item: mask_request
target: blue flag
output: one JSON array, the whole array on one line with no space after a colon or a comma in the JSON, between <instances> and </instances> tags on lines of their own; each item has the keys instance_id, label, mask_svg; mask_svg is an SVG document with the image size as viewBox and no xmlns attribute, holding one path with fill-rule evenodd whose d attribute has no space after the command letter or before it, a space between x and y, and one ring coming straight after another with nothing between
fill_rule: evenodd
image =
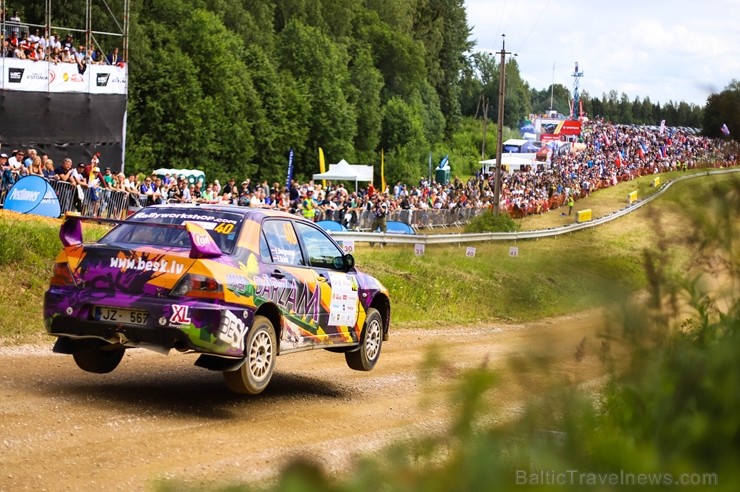
<instances>
[{"instance_id":1,"label":"blue flag","mask_svg":"<svg viewBox=\"0 0 740 492\"><path fill-rule=\"evenodd\" d=\"M289 191L293 173L293 162L294 152L292 148L291 148L289 152L289 158L287 175L286 182L286 187Z\"/></svg>"},{"instance_id":2,"label":"blue flag","mask_svg":"<svg viewBox=\"0 0 740 492\"><path fill-rule=\"evenodd\" d=\"M725 136L729 136L730 134L729 128L727 127L726 123L723 123L722 127L721 125L721 130L724 135Z\"/></svg>"}]
</instances>

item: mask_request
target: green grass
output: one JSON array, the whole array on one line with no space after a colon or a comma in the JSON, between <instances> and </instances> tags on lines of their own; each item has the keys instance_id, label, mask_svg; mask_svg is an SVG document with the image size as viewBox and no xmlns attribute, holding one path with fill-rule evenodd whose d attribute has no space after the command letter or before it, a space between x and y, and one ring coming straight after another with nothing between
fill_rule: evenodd
<instances>
[{"instance_id":1,"label":"green grass","mask_svg":"<svg viewBox=\"0 0 740 492\"><path fill-rule=\"evenodd\" d=\"M621 299L646 285L642 255L645 248L655 247L660 235L680 234L687 224L683 200L690 199L699 189L711 187L724 177L703 177L674 185L663 198L623 218L600 227L547 239L513 242L475 242L476 257L465 256L467 244L426 247L426 255L416 256L411 245L386 246L382 249L359 244L355 250L359 268L378 277L391 291L394 328L474 323L488 321L520 322L575 312ZM0 273L6 280L0 288L5 301L0 307L0 315L4 321L0 329L0 344L21 343L43 339L41 307L55 257L61 246L58 237L60 220L1 212L0 217ZM587 201L595 210L620 209L628 191L645 185L643 179L596 192ZM523 229L532 228L531 223L562 219L556 211L520 220ZM673 253L679 265L689 265L691 256L688 250L676 249ZM106 229L92 224L85 224L86 237L99 237ZM509 256L510 247L518 247L518 257Z\"/></svg>"},{"instance_id":2,"label":"green grass","mask_svg":"<svg viewBox=\"0 0 740 492\"><path fill-rule=\"evenodd\" d=\"M0 345L20 343L38 340L40 335L44 333L41 310L44 294L51 275L54 259L62 247L58 235L62 219L52 219L3 211L0 214L0 277L3 281L0 285L0 295L5 300L0 305L0 319L4 320L0 327ZM84 224L85 237L100 237L105 229L100 226Z\"/></svg>"}]
</instances>

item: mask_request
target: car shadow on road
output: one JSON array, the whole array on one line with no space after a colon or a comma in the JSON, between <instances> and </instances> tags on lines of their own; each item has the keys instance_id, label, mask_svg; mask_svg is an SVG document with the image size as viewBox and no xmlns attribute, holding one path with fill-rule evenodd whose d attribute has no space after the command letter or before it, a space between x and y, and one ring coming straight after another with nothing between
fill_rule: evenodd
<instances>
[{"instance_id":1,"label":"car shadow on road","mask_svg":"<svg viewBox=\"0 0 740 492\"><path fill-rule=\"evenodd\" d=\"M231 392L226 386L220 373L212 373L198 369L192 371L134 375L120 371L113 374L99 375L80 373L78 378L62 377L38 381L33 386L35 391L56 400L64 407L64 399L72 399L76 405L91 404L91 411L105 409L149 414L159 412L164 416L175 417L179 416L198 417L210 420L230 419L243 414L243 410L288 401L292 402L324 400L345 399L351 394L347 388L337 383L289 373L275 373L268 388L260 395L244 395Z\"/></svg>"}]
</instances>

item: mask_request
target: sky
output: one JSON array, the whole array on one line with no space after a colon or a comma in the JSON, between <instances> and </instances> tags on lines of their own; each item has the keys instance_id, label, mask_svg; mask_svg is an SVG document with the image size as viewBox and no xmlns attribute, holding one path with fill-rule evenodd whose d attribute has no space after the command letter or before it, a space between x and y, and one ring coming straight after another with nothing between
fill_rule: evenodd
<instances>
[{"instance_id":1,"label":"sky","mask_svg":"<svg viewBox=\"0 0 740 492\"><path fill-rule=\"evenodd\" d=\"M710 94L722 92L733 79L740 80L740 0L687 1L683 0L629 0L613 1L591 0L464 0L469 25L472 30L471 40L475 42L474 51L500 52L504 33L506 50L516 54L521 76L532 88L539 90L548 89L551 83L561 84L573 91L575 62L583 74L579 81L579 90L595 98L616 89L619 99L624 92L630 101L647 97L654 103L684 102L704 106Z\"/></svg>"}]
</instances>

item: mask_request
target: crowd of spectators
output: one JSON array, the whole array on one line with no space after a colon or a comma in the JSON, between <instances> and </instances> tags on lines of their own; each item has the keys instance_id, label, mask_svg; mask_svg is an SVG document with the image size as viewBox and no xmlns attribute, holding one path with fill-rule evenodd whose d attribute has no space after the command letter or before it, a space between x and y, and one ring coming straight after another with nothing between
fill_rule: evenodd
<instances>
[{"instance_id":1,"label":"crowd of spectators","mask_svg":"<svg viewBox=\"0 0 740 492\"><path fill-rule=\"evenodd\" d=\"M100 50L76 41L71 33L62 36L55 30L45 34L39 27L30 28L21 22L17 12L7 18L7 12L3 12L2 24L6 27L0 34L2 41L1 57L24 59L36 61L46 61L54 63L67 63L76 64L78 68L78 73L84 73L88 65L95 64L102 64L123 66L124 61L116 46L106 57Z\"/></svg>"},{"instance_id":2,"label":"crowd of spectators","mask_svg":"<svg viewBox=\"0 0 740 492\"><path fill-rule=\"evenodd\" d=\"M293 179L288 187L277 182L230 179L222 186L219 180L190 182L186 176L125 175L100 165L98 153L87 163L74 164L67 157L57 167L46 154L30 150L14 150L12 155L0 154L4 189L19 177L36 174L50 180L64 181L75 187L91 189L93 198L112 190L127 193L132 206L162 203L206 203L271 208L302 215L312 220L332 220L357 228L359 215L364 211L371 211L383 218L397 210L451 211L473 207L478 209L493 208L495 175L478 173L466 181L455 179L445 184L421 178L417 184L410 185L398 182L379 191L371 184L360 190L350 190L340 183L329 183L326 187L312 181L300 183ZM502 173L499 208L516 217L545 212L567 204L572 208L573 202L599 189L644 175L693 168L700 162L718 162L724 165L736 165L736 155L718 156L717 141L683 130L617 125L598 120L584 123L579 150L551 156L552 161L511 173ZM423 228L424 223L410 223Z\"/></svg>"}]
</instances>

